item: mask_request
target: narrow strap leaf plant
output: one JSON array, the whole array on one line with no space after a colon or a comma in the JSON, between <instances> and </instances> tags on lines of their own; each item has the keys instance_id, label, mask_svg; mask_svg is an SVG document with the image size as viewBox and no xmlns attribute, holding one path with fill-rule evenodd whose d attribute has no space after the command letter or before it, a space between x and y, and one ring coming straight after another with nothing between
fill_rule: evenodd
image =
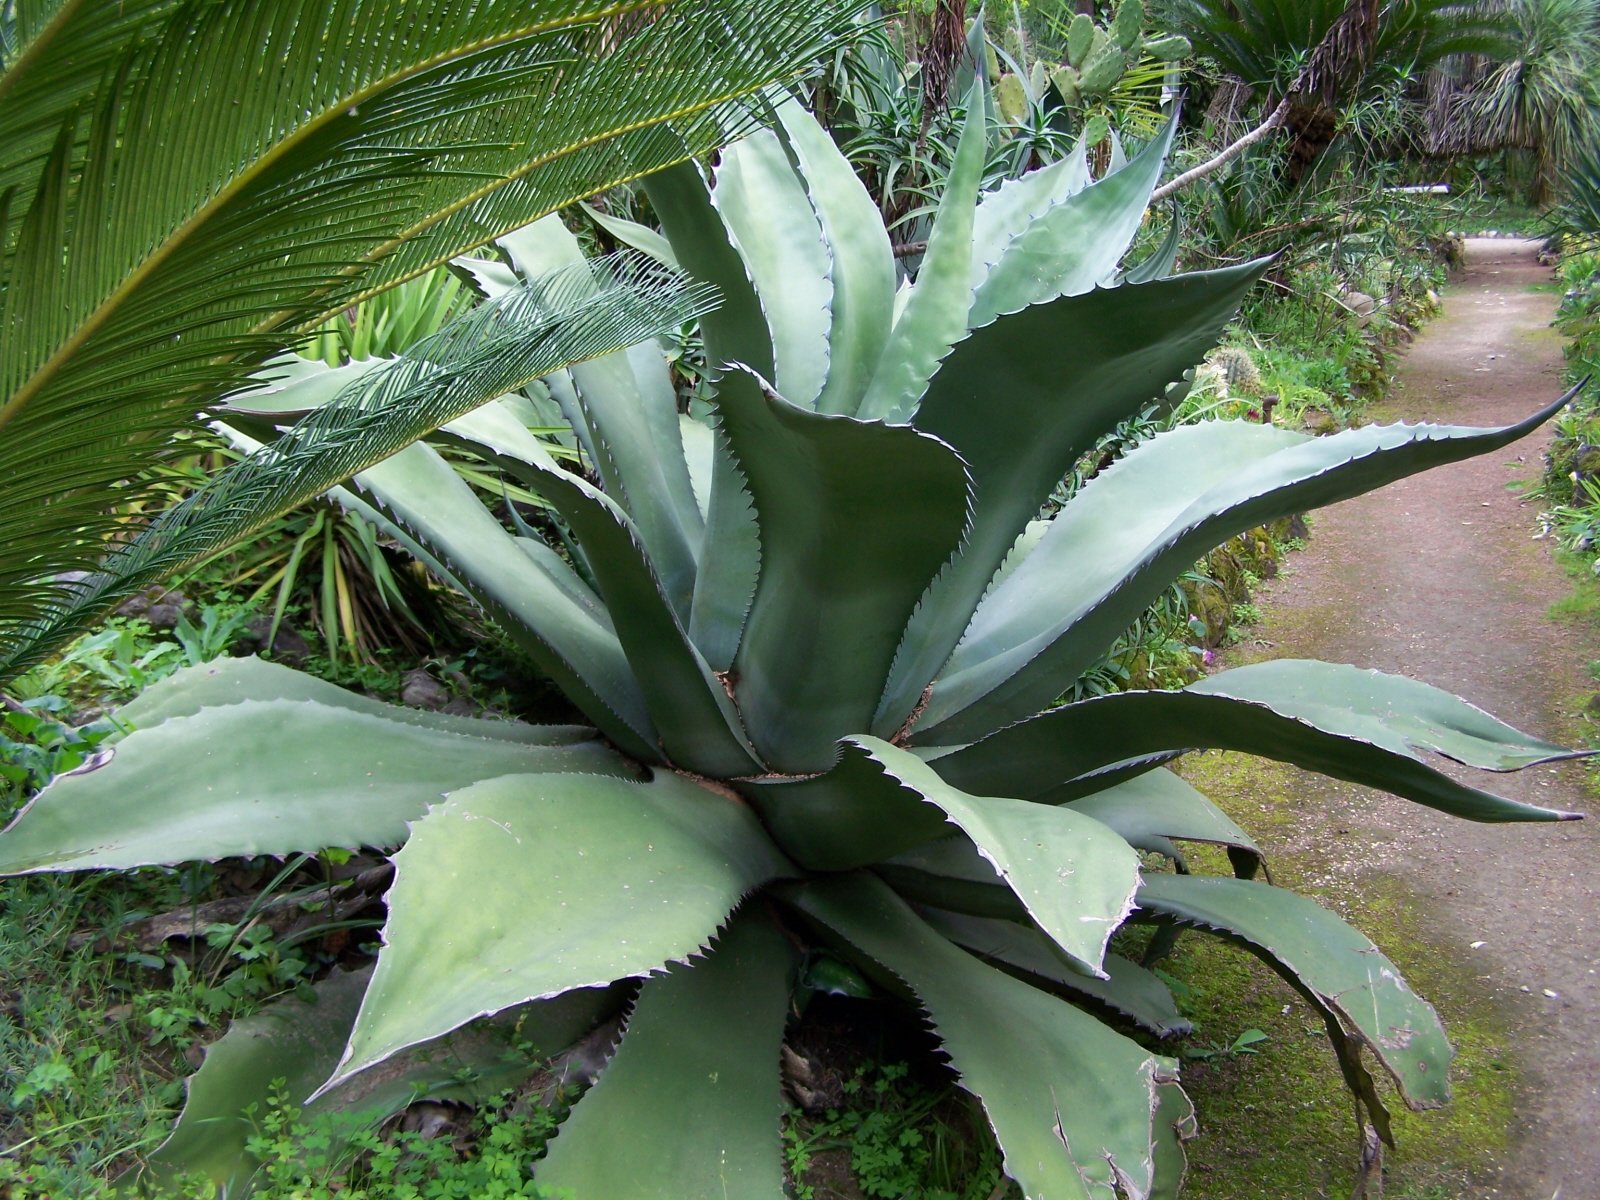
<instances>
[{"instance_id":1,"label":"narrow strap leaf plant","mask_svg":"<svg viewBox=\"0 0 1600 1200\"><path fill-rule=\"evenodd\" d=\"M353 494L504 628L564 692L582 721L550 728L395 709L258 659L224 660L172 676L120 712L130 731L105 764L53 782L0 837L5 873L109 869L360 845L392 849L395 874L377 963L241 1023L208 1053L174 1134L147 1166L152 1180L198 1171L240 1196L250 1188L247 1109L281 1079L291 1100L377 1122L415 1096L504 1086L508 1042L555 1052L621 1016L616 1050L535 1169L540 1188L579 1200L783 1196L779 1059L795 974L807 953L840 955L936 1032L957 1078L982 1104L1010 1176L1030 1200L1175 1197L1194 1116L1161 1040L1183 1025L1160 978L1107 946L1130 922L1209 933L1252 950L1313 1007L1366 1120L1388 1137L1388 1087L1417 1109L1446 1101L1451 1050L1434 1012L1367 939L1329 912L1264 880L1256 842L1164 763L1194 747L1224 747L1294 763L1478 822L1568 818L1458 782L1430 759L1507 772L1568 754L1426 684L1345 665L1279 661L1222 672L1183 690L1057 702L1106 645L1205 550L1249 527L1509 444L1559 407L1504 428L1371 427L1320 437L1239 421L1176 429L1142 443L1043 518L1050 491L1104 432L1153 403L1215 342L1264 264L1171 276L1162 263L1122 266L1163 166L1171 131L1099 180L1078 155L980 195L985 106L973 104L919 272L901 285L878 210L820 126L794 101L781 102L773 126L728 148L711 176L683 163L644 181L664 236L608 218L612 232L721 293L700 327L720 374L708 416L680 414L663 355L648 345L561 370L473 412L450 412L441 432L544 499L565 539L503 527L427 441L354 459ZM388 367L282 371L230 400L231 421L265 439L297 418L339 429L338 413L497 365L441 343ZM549 216L498 240L500 254L457 264L489 302L455 346L482 346L534 278L591 279L574 236ZM589 470L561 464L528 429L533 411L564 417ZM1186 839L1226 847L1233 876L1197 876L1177 848ZM291 461L315 461L320 442L302 422L276 443ZM363 425L338 451L385 435Z\"/></svg>"}]
</instances>

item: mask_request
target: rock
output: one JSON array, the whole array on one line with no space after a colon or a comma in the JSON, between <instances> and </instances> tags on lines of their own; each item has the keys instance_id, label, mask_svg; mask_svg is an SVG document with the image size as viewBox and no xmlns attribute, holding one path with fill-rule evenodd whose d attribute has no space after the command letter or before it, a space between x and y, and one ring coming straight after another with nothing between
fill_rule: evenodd
<instances>
[{"instance_id":1,"label":"rock","mask_svg":"<svg viewBox=\"0 0 1600 1200\"><path fill-rule=\"evenodd\" d=\"M448 690L430 675L426 668L416 668L404 674L400 695L401 702L407 706L440 711L452 700Z\"/></svg>"},{"instance_id":2,"label":"rock","mask_svg":"<svg viewBox=\"0 0 1600 1200\"><path fill-rule=\"evenodd\" d=\"M310 657L311 647L304 637L287 624L280 624L275 636L272 635L272 619L267 616L259 616L248 622L241 637L233 644L232 650L238 654L261 653L285 665L296 666L304 664ZM272 642L268 646L269 635Z\"/></svg>"},{"instance_id":3,"label":"rock","mask_svg":"<svg viewBox=\"0 0 1600 1200\"><path fill-rule=\"evenodd\" d=\"M475 717L479 715L478 706L472 701L464 697L457 697L444 704L440 711L449 715Z\"/></svg>"},{"instance_id":4,"label":"rock","mask_svg":"<svg viewBox=\"0 0 1600 1200\"><path fill-rule=\"evenodd\" d=\"M1301 418L1302 428L1309 433L1320 435L1338 432L1338 423L1335 417L1325 410L1314 407L1307 407L1302 411Z\"/></svg>"},{"instance_id":5,"label":"rock","mask_svg":"<svg viewBox=\"0 0 1600 1200\"><path fill-rule=\"evenodd\" d=\"M1377 307L1377 302L1372 296L1356 291L1348 291L1343 298L1344 304L1352 311L1356 318L1358 326L1365 327L1369 322Z\"/></svg>"}]
</instances>

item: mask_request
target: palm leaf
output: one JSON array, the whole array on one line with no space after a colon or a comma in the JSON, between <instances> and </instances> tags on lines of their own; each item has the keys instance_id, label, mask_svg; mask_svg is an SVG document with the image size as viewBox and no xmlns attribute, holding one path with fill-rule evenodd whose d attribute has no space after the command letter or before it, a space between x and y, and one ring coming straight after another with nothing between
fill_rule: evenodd
<instances>
[{"instance_id":1,"label":"palm leaf","mask_svg":"<svg viewBox=\"0 0 1600 1200\"><path fill-rule=\"evenodd\" d=\"M111 0L19 5L18 44L0 86L0 422L7 487L0 498L8 542L0 558L0 621L36 617L51 599L53 575L94 566L107 531L106 495L160 457L163 438L326 315L404 280L576 198L718 145L748 122L743 98L805 66L849 13L842 0L798 10L777 0L591 6L571 0L430 0L296 0L128 5L149 19L121 21L118 43L102 23ZM654 20L623 34L616 18L647 6ZM96 48L84 68L58 69L80 43Z\"/></svg>"},{"instance_id":2,"label":"palm leaf","mask_svg":"<svg viewBox=\"0 0 1600 1200\"><path fill-rule=\"evenodd\" d=\"M43 608L34 619L16 622L0 639L0 674L21 670L92 626L118 598L162 579L267 526L285 512L383 460L443 424L567 364L612 352L690 319L711 304L709 288L688 285L641 259L619 259L596 275L588 264L548 276L467 314L417 346L410 356L359 374L338 398L308 414L277 441L220 474L108 555L97 570L60 602Z\"/></svg>"}]
</instances>

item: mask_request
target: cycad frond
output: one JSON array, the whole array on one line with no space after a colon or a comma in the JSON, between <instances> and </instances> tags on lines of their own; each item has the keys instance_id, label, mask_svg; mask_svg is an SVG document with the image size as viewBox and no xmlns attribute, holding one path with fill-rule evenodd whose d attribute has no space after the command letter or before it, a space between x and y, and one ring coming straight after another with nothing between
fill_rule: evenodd
<instances>
[{"instance_id":1,"label":"cycad frond","mask_svg":"<svg viewBox=\"0 0 1600 1200\"><path fill-rule=\"evenodd\" d=\"M381 461L440 426L560 368L631 346L697 317L715 304L714 292L707 285L691 285L640 257L620 257L555 273L474 310L415 346L409 355L365 373L327 405L310 413L274 442L220 474L106 557L99 571L76 585L70 597L35 621L14 625L0 643L0 677L25 669L68 640L88 630L118 598L164 578L270 525L276 518Z\"/></svg>"},{"instance_id":2,"label":"cycad frond","mask_svg":"<svg viewBox=\"0 0 1600 1200\"><path fill-rule=\"evenodd\" d=\"M34 67L83 43L100 48L107 0L18 5L18 49L0 83L0 167L24 182L0 193L0 467L8 483L0 496L0 622L32 619L50 603L50 577L68 569L92 569L102 550L107 493L158 459L164 439L320 317L423 271L575 198L721 144L746 119L740 98L805 67L847 21L842 0L799 9L778 0L591 3L583 0L261 0L130 5L161 17L130 26L90 66L105 66L89 88L75 72ZM655 20L624 33L623 18L642 12Z\"/></svg>"}]
</instances>

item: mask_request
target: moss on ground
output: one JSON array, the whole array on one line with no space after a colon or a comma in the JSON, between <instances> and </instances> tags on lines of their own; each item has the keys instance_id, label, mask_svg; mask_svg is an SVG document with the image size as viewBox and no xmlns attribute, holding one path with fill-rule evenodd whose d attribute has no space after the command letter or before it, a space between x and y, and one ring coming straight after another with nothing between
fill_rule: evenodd
<instances>
[{"instance_id":1,"label":"moss on ground","mask_svg":"<svg viewBox=\"0 0 1600 1200\"><path fill-rule=\"evenodd\" d=\"M1351 864L1351 845L1326 820L1300 805L1301 771L1236 754L1210 753L1186 758L1181 771L1266 846L1275 882L1318 899L1361 929L1395 962L1416 990L1438 1006L1458 1053L1452 1073L1455 1101L1443 1110L1413 1114L1391 1093L1397 1148L1386 1153L1385 1195L1391 1200L1424 1200L1473 1194L1475 1180L1507 1146L1517 1087L1506 1024L1468 964L1430 940L1426 909L1400 877ZM1344 1197L1350 1195L1358 1146L1353 1111L1318 1016L1258 960L1207 937L1187 935L1164 967L1191 990L1182 1002L1197 1027L1188 1047L1227 1047L1242 1031L1255 1028L1268 1034L1252 1054L1225 1054L1184 1064L1185 1085L1197 1107L1201 1133L1189 1146L1191 1169L1187 1200L1277 1200L1282 1197ZM1226 870L1221 860L1200 869Z\"/></svg>"}]
</instances>

